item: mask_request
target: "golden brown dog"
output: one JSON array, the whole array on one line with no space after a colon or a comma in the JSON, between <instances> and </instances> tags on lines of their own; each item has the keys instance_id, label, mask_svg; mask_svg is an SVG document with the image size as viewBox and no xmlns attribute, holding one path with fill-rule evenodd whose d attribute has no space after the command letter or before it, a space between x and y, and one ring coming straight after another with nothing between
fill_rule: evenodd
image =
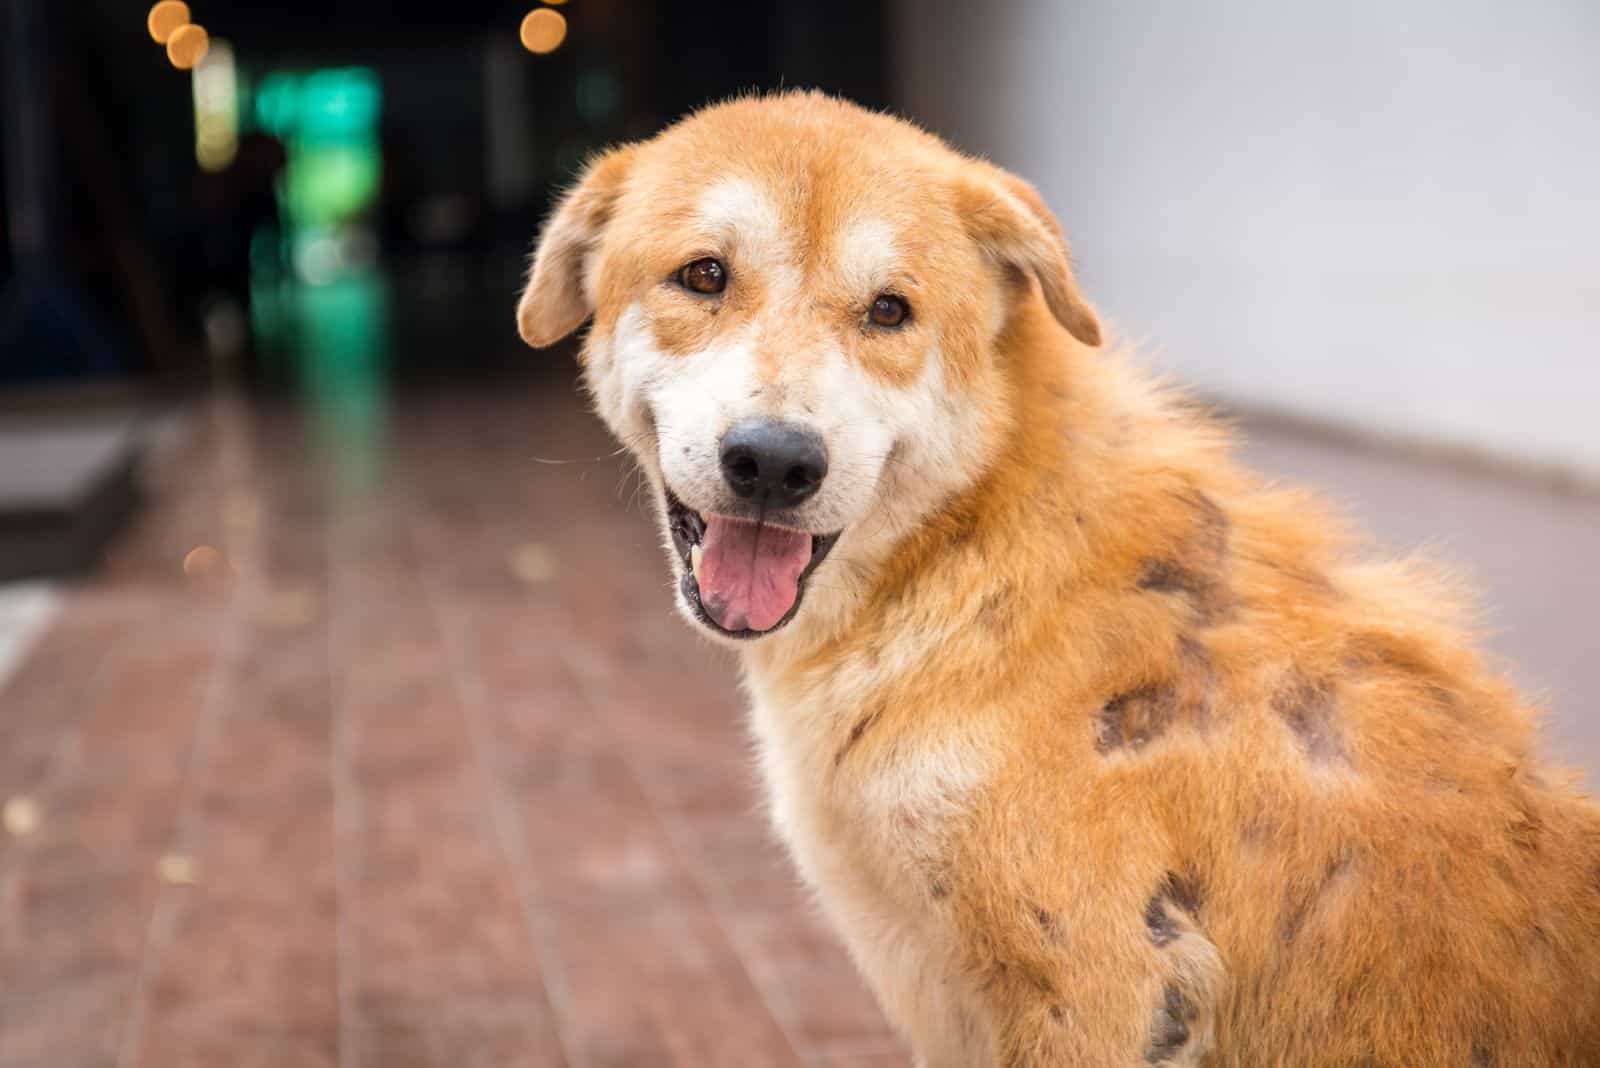
<instances>
[{"instance_id":1,"label":"golden brown dog","mask_svg":"<svg viewBox=\"0 0 1600 1068\"><path fill-rule=\"evenodd\" d=\"M1074 283L1060 229L1029 185L902 122L815 94L790 94L725 103L596 160L545 228L518 316L524 338L546 346L593 318L581 361L596 407L657 488L681 609L704 632L739 644L776 827L891 1018L928 1068L980 1065L1600 1066L1600 810L1535 758L1532 714L1469 648L1451 592L1416 564L1361 564L1305 495L1268 488L1233 464L1220 428L1101 348L1101 326Z\"/></svg>"}]
</instances>

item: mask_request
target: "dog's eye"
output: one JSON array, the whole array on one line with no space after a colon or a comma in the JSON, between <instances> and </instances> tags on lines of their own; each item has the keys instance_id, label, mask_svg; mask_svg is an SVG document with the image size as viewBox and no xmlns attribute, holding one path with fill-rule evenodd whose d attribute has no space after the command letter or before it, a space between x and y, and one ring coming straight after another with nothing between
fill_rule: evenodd
<instances>
[{"instance_id":1,"label":"dog's eye","mask_svg":"<svg viewBox=\"0 0 1600 1068\"><path fill-rule=\"evenodd\" d=\"M719 260L712 258L704 258L689 263L680 269L677 276L679 284L690 291L703 294L717 294L725 289L727 281L727 270Z\"/></svg>"},{"instance_id":2,"label":"dog's eye","mask_svg":"<svg viewBox=\"0 0 1600 1068\"><path fill-rule=\"evenodd\" d=\"M870 310L870 319L873 324L881 327L892 328L902 325L910 315L909 305L904 299L888 294L881 294L875 298Z\"/></svg>"}]
</instances>

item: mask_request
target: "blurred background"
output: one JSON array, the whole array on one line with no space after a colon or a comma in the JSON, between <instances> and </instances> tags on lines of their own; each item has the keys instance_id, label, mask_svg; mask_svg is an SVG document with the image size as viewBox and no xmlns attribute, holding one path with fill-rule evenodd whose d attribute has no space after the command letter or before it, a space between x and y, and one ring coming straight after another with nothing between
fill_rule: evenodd
<instances>
[{"instance_id":1,"label":"blurred background","mask_svg":"<svg viewBox=\"0 0 1600 1068\"><path fill-rule=\"evenodd\" d=\"M739 90L817 86L906 116L1034 181L1068 230L1084 285L1120 338L1242 422L1247 460L1272 475L1315 485L1373 533L1377 554L1426 548L1482 591L1486 646L1547 712L1549 756L1600 783L1600 580L1590 562L1600 541L1600 200L1600 7L1589 1L1340 3L876 0L670 4L662 0L456 0L452 3L0 0L0 1065L797 1065L869 1068L910 1063L767 837L730 664L678 623L637 481L584 407L570 351L528 352L514 335L512 307L538 221L588 153Z\"/></svg>"}]
</instances>

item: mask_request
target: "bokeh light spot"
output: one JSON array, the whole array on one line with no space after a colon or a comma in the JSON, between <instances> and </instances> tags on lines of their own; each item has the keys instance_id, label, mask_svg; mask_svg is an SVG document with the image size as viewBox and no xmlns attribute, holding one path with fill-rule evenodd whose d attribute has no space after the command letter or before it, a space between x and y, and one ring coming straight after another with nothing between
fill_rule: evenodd
<instances>
[{"instance_id":1,"label":"bokeh light spot","mask_svg":"<svg viewBox=\"0 0 1600 1068\"><path fill-rule=\"evenodd\" d=\"M224 564L224 557L218 549L208 545L201 545L191 550L184 558L182 567L185 575L192 578L200 578L219 574Z\"/></svg>"},{"instance_id":2,"label":"bokeh light spot","mask_svg":"<svg viewBox=\"0 0 1600 1068\"><path fill-rule=\"evenodd\" d=\"M567 32L566 19L560 13L548 8L540 8L532 11L525 17L521 25L520 38L525 48L536 54L547 54L558 48L564 40Z\"/></svg>"},{"instance_id":3,"label":"bokeh light spot","mask_svg":"<svg viewBox=\"0 0 1600 1068\"><path fill-rule=\"evenodd\" d=\"M204 28L194 23L178 28L167 41L167 55L173 66L181 70L189 70L196 66L209 50L209 36Z\"/></svg>"},{"instance_id":4,"label":"bokeh light spot","mask_svg":"<svg viewBox=\"0 0 1600 1068\"><path fill-rule=\"evenodd\" d=\"M190 22L190 8L181 0L162 0L150 8L147 18L147 27L151 37L156 43L166 45L176 31Z\"/></svg>"},{"instance_id":5,"label":"bokeh light spot","mask_svg":"<svg viewBox=\"0 0 1600 1068\"><path fill-rule=\"evenodd\" d=\"M164 883L174 886L191 886L197 884L199 876L198 866L192 858L181 854L167 854L160 858L157 865L158 875Z\"/></svg>"},{"instance_id":6,"label":"bokeh light spot","mask_svg":"<svg viewBox=\"0 0 1600 1068\"><path fill-rule=\"evenodd\" d=\"M3 810L3 821L6 831L13 836L20 837L31 834L38 829L41 821L38 806L32 799L24 796L17 796L6 801Z\"/></svg>"},{"instance_id":7,"label":"bokeh light spot","mask_svg":"<svg viewBox=\"0 0 1600 1068\"><path fill-rule=\"evenodd\" d=\"M556 563L554 555L547 546L536 542L529 542L518 547L509 554L508 565L513 574L523 582L531 585L549 581L556 576Z\"/></svg>"}]
</instances>

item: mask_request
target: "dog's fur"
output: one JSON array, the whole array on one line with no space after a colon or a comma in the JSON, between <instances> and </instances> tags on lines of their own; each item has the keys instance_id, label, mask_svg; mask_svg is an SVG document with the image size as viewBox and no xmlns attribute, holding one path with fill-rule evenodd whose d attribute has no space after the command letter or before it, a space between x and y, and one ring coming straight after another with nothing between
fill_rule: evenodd
<instances>
[{"instance_id":1,"label":"dog's fur","mask_svg":"<svg viewBox=\"0 0 1600 1068\"><path fill-rule=\"evenodd\" d=\"M598 410L657 487L706 512L724 507L715 443L732 421L760 412L805 422L826 440L834 471L795 522L816 533L843 531L790 624L740 647L776 828L887 1011L926 1065L1578 1066L1600 1064L1600 810L1534 755L1533 713L1470 650L1450 588L1416 563L1356 563L1334 523L1303 494L1268 487L1235 466L1219 426L1100 347L1100 324L1074 284L1061 231L1029 185L902 122L812 93L723 103L594 162L546 227L518 316L524 338L545 346L593 318L581 362ZM705 254L729 263L729 289L710 300L673 285L674 271ZM911 323L891 332L869 326L863 312L883 290L909 300Z\"/></svg>"}]
</instances>

